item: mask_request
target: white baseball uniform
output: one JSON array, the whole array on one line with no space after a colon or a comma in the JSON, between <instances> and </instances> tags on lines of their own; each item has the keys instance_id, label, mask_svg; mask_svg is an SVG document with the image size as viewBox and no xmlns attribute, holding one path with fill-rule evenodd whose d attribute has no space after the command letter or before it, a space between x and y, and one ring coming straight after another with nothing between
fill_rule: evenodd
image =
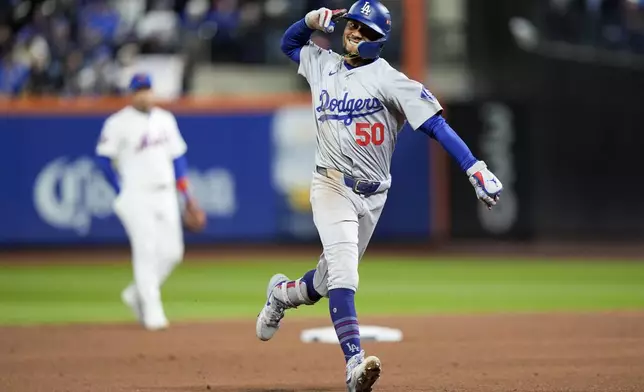
<instances>
[{"instance_id":1,"label":"white baseball uniform","mask_svg":"<svg viewBox=\"0 0 644 392\"><path fill-rule=\"evenodd\" d=\"M314 114L317 127L316 166L327 169L325 174L314 171L310 196L314 221L319 233L324 250L320 258L314 278L315 289L325 297L330 289L344 288L358 290L358 263L365 251L384 207L391 181L390 166L398 135L407 120L414 130L443 109L435 98L421 83L411 80L380 58L366 65L350 69L345 64L342 55L321 48L310 41L301 49L298 73L305 77L310 85L314 103ZM359 195L344 183L343 175L380 184L377 192L369 196Z\"/></svg>"},{"instance_id":2,"label":"white baseball uniform","mask_svg":"<svg viewBox=\"0 0 644 392\"><path fill-rule=\"evenodd\" d=\"M114 211L123 224L131 244L134 281L124 292L124 296L138 296L142 309L143 320L153 324L167 323L161 300L160 288L172 271L182 261L184 249L182 225L177 194L173 160L187 152L187 146L180 133L175 117L168 111L155 107L148 113L141 112L130 105L108 117L104 124L96 151L98 155L106 156L114 159L121 181L121 191L114 201Z\"/></svg>"}]
</instances>

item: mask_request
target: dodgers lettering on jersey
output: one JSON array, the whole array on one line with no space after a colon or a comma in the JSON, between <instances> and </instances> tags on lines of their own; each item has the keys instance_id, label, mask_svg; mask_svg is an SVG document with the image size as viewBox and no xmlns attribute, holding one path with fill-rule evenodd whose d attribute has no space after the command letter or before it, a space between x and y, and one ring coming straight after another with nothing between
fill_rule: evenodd
<instances>
[{"instance_id":1,"label":"dodgers lettering on jersey","mask_svg":"<svg viewBox=\"0 0 644 392\"><path fill-rule=\"evenodd\" d=\"M104 124L96 150L97 154L115 159L122 183L122 190L141 188L142 189L163 185L173 186L175 179L173 160L187 152L187 146L179 130L174 116L169 112L160 108L153 108L149 114L143 113L130 106L128 106L108 117Z\"/></svg>"},{"instance_id":2,"label":"dodgers lettering on jersey","mask_svg":"<svg viewBox=\"0 0 644 392\"><path fill-rule=\"evenodd\" d=\"M316 108L316 112L326 114L321 114L318 118L319 123L331 120L341 120L346 126L351 125L354 119L358 115L365 117L369 116L384 110L384 106L377 98L355 99L350 97L347 91L341 99L331 98L327 90L322 90L319 99L320 104ZM337 114L330 114L325 112L337 112Z\"/></svg>"},{"instance_id":3,"label":"dodgers lettering on jersey","mask_svg":"<svg viewBox=\"0 0 644 392\"><path fill-rule=\"evenodd\" d=\"M375 181L383 181L390 178L391 161L398 135L406 120L415 131L429 118L443 110L436 99L421 83L411 80L388 64L387 60L380 58L369 64L348 70L342 56L329 50L324 50L310 41L301 49L298 73L306 78L311 88L317 131L316 164L323 167L334 168L355 177Z\"/></svg>"}]
</instances>

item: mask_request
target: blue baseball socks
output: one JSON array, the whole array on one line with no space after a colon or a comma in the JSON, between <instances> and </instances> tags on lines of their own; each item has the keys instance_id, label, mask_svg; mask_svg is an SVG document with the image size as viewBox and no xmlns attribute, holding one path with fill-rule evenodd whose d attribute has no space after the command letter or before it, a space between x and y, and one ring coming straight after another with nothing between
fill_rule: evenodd
<instances>
[{"instance_id":1,"label":"blue baseball socks","mask_svg":"<svg viewBox=\"0 0 644 392\"><path fill-rule=\"evenodd\" d=\"M361 352L359 325L355 308L355 292L350 289L334 289L329 291L329 309L332 321L346 361L355 355ZM291 281L285 281L277 285L274 290L274 296L289 308L293 308L302 305L312 305L318 302L322 297L314 288L313 279L315 270L309 270L302 278Z\"/></svg>"},{"instance_id":2,"label":"blue baseball socks","mask_svg":"<svg viewBox=\"0 0 644 392\"><path fill-rule=\"evenodd\" d=\"M301 282L303 282L306 286L306 291L309 299L315 303L319 301L323 297L315 290L313 281L315 272L315 270L310 270L301 278Z\"/></svg>"},{"instance_id":3,"label":"blue baseball socks","mask_svg":"<svg viewBox=\"0 0 644 392\"><path fill-rule=\"evenodd\" d=\"M329 291L329 308L332 321L341 347L344 353L345 361L361 352L359 325L355 308L355 292L350 289L334 289Z\"/></svg>"},{"instance_id":4,"label":"blue baseball socks","mask_svg":"<svg viewBox=\"0 0 644 392\"><path fill-rule=\"evenodd\" d=\"M297 307L301 305L312 305L319 301L322 297L314 288L313 279L315 270L309 270L302 278L292 281L285 281L277 285L274 289L273 293L276 299L283 303L290 308Z\"/></svg>"}]
</instances>

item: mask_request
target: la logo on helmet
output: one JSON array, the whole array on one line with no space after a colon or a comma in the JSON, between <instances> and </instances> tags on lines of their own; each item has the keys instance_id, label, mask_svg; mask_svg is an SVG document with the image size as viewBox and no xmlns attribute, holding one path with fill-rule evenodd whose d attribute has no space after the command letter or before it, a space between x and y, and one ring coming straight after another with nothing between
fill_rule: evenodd
<instances>
[{"instance_id":1,"label":"la logo on helmet","mask_svg":"<svg viewBox=\"0 0 644 392\"><path fill-rule=\"evenodd\" d=\"M361 9L361 13L367 16L371 13L371 7L369 3L370 2L366 2Z\"/></svg>"}]
</instances>

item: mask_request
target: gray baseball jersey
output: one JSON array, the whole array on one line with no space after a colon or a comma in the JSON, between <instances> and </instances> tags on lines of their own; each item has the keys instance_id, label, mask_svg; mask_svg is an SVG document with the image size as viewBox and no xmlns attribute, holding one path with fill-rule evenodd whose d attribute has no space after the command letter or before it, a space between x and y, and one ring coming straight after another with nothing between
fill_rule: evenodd
<instances>
[{"instance_id":1,"label":"gray baseball jersey","mask_svg":"<svg viewBox=\"0 0 644 392\"><path fill-rule=\"evenodd\" d=\"M317 141L316 164L328 168L334 168L354 177L376 181L387 181L390 177L390 165L398 135L407 119L414 131L428 119L443 109L434 96L420 83L395 70L386 60L380 58L369 64L349 70L344 62L342 56L330 50L324 50L310 41L301 49L298 73L306 78L310 86L314 103L314 114L317 126Z\"/></svg>"}]
</instances>

